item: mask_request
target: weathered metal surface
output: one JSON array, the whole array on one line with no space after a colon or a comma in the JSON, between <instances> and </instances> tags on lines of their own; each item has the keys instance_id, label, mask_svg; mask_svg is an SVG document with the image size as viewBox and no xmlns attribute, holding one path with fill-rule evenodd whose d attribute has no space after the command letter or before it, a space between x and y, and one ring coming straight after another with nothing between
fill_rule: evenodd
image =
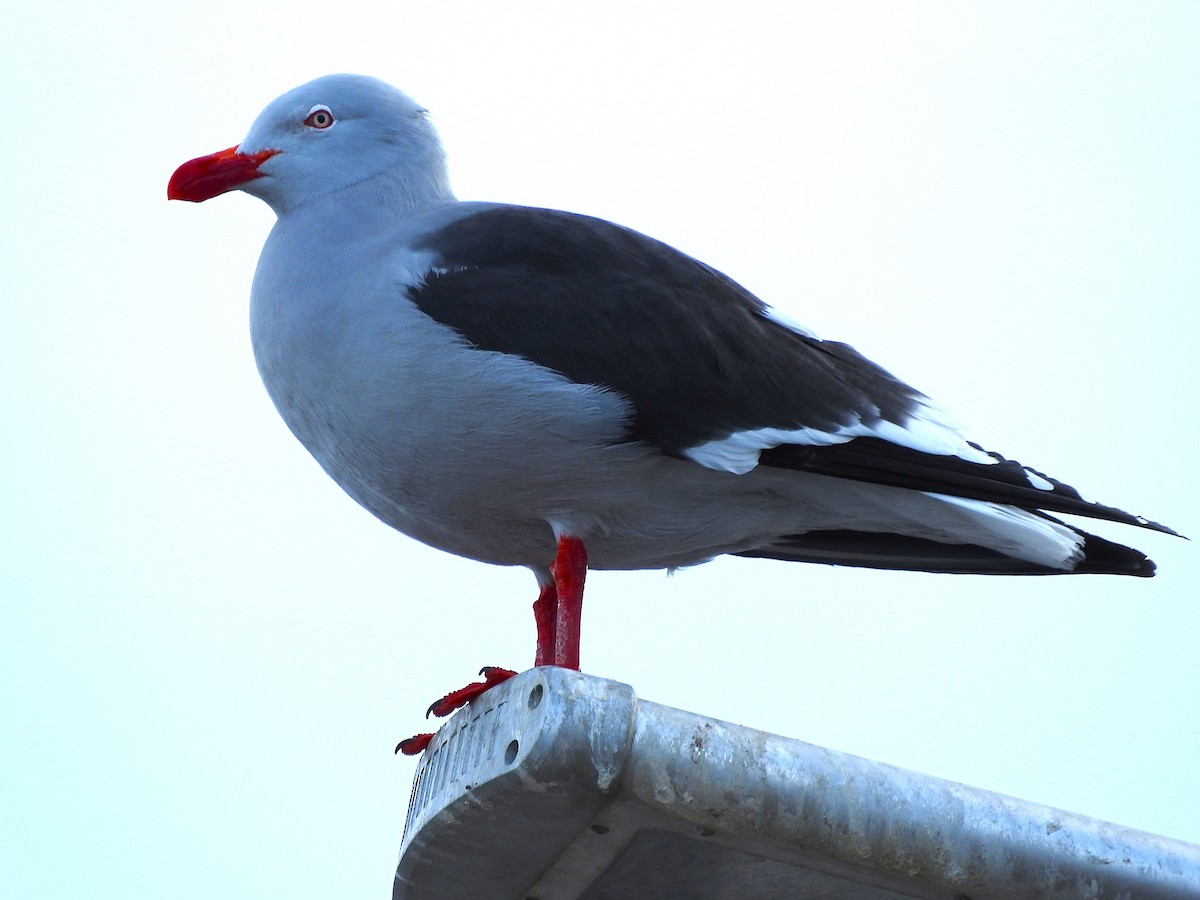
<instances>
[{"instance_id":1,"label":"weathered metal surface","mask_svg":"<svg viewBox=\"0 0 1200 900\"><path fill-rule=\"evenodd\" d=\"M549 667L523 673L460 711L438 734L418 768L396 876L393 900L569 900L833 898L864 900L905 897L980 900L987 898L1091 898L1101 900L1199 900L1200 847L908 771L637 699L627 685Z\"/></svg>"}]
</instances>

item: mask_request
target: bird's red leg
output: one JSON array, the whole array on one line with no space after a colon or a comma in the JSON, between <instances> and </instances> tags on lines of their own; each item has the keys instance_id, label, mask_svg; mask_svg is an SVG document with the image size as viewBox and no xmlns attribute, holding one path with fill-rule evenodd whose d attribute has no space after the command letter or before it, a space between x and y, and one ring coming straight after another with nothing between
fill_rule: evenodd
<instances>
[{"instance_id":1,"label":"bird's red leg","mask_svg":"<svg viewBox=\"0 0 1200 900\"><path fill-rule=\"evenodd\" d=\"M534 667L554 664L557 627L558 594L555 582L551 580L541 585L539 596L533 605L533 609L537 631L537 640Z\"/></svg>"},{"instance_id":2,"label":"bird's red leg","mask_svg":"<svg viewBox=\"0 0 1200 900\"><path fill-rule=\"evenodd\" d=\"M535 666L554 665L578 671L582 599L587 566L587 555L582 540L565 534L559 540L555 559L550 568L552 580L543 584L533 607L537 631ZM495 667L486 667L480 671L483 680L451 692L430 706L426 715L446 716L515 674L512 670ZM397 744L396 752L408 755L418 755L428 747L434 734L424 732Z\"/></svg>"},{"instance_id":3,"label":"bird's red leg","mask_svg":"<svg viewBox=\"0 0 1200 900\"><path fill-rule=\"evenodd\" d=\"M582 603L587 565L587 554L581 539L564 534L559 540L556 557L551 567L558 599L557 608L553 665L559 666L578 671L580 666L580 636Z\"/></svg>"},{"instance_id":4,"label":"bird's red leg","mask_svg":"<svg viewBox=\"0 0 1200 900\"><path fill-rule=\"evenodd\" d=\"M556 641L558 602L558 593L555 581L551 579L541 585L539 595L533 606L535 621L537 629L537 641L534 666L553 665L556 652ZM425 715L446 716L495 685L516 673L496 667L485 667L480 674L484 676L484 681L471 684L448 694L430 706ZM400 742L394 752L406 755L418 755L426 749L433 737L433 733L421 733Z\"/></svg>"}]
</instances>

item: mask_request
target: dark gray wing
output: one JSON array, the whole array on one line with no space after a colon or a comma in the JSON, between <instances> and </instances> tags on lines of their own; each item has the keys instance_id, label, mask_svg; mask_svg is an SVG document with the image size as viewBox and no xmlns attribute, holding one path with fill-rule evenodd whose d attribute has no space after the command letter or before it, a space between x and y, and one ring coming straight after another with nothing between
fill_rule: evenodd
<instances>
[{"instance_id":1,"label":"dark gray wing","mask_svg":"<svg viewBox=\"0 0 1200 900\"><path fill-rule=\"evenodd\" d=\"M466 216L428 236L423 247L437 252L437 266L410 295L426 314L458 331L478 348L519 355L576 381L611 388L630 398L636 411L631 437L646 441L671 454L736 432L765 427L829 431L858 422L906 421L921 395L844 344L813 340L765 318L765 304L726 276L657 240L602 220L556 211L518 207L501 207Z\"/></svg>"},{"instance_id":2,"label":"dark gray wing","mask_svg":"<svg viewBox=\"0 0 1200 900\"><path fill-rule=\"evenodd\" d=\"M469 214L429 234L420 246L436 253L436 265L409 294L420 309L482 349L518 355L576 381L615 390L630 399L635 411L629 435L676 457L703 443L762 428L831 432L860 423L868 428L886 421L904 428L927 398L845 344L812 338L768 319L765 304L727 276L655 239L603 220L552 210L503 206ZM797 441L762 451L760 464L1007 504L1026 509L1078 514L1173 533L1171 529L1117 509L1085 501L1074 488L991 452L992 465L904 446L870 435L826 446Z\"/></svg>"}]
</instances>

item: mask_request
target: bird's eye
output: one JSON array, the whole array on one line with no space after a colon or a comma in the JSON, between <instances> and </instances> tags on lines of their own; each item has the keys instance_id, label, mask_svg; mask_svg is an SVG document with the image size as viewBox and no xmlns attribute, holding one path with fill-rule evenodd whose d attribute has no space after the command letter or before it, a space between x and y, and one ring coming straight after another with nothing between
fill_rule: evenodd
<instances>
[{"instance_id":1,"label":"bird's eye","mask_svg":"<svg viewBox=\"0 0 1200 900\"><path fill-rule=\"evenodd\" d=\"M303 124L309 127L320 130L328 128L334 124L334 118L332 113L326 106L314 106L305 119Z\"/></svg>"}]
</instances>

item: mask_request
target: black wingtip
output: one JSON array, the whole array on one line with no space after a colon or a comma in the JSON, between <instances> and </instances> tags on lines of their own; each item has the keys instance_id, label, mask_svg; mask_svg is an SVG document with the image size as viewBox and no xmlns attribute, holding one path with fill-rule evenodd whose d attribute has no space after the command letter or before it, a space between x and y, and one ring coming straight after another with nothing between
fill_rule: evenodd
<instances>
[{"instance_id":1,"label":"black wingtip","mask_svg":"<svg viewBox=\"0 0 1200 900\"><path fill-rule=\"evenodd\" d=\"M873 437L859 437L845 443L828 446L785 444L761 452L760 464L991 502L1027 510L1066 514L1111 521L1181 537L1177 531L1165 525L1117 508L1085 500L1076 489L1041 472L971 443L972 447L990 456L995 463L986 465L947 455L930 454ZM1044 482L1041 487L1034 486L1034 481Z\"/></svg>"},{"instance_id":2,"label":"black wingtip","mask_svg":"<svg viewBox=\"0 0 1200 900\"><path fill-rule=\"evenodd\" d=\"M1156 564L1144 554L1139 551L1085 532L1079 532L1084 536L1083 559L1072 572L1076 574L1104 574L1127 575L1137 577L1153 577L1156 573Z\"/></svg>"},{"instance_id":3,"label":"black wingtip","mask_svg":"<svg viewBox=\"0 0 1200 900\"><path fill-rule=\"evenodd\" d=\"M927 539L895 534L834 530L786 536L768 546L740 552L735 555L845 566L955 574L1006 575L1047 575L1096 574L1152 577L1156 570L1155 562L1137 550L1073 528L1083 539L1080 561L1072 568L1054 568L1009 556L991 548L968 544L946 544Z\"/></svg>"}]
</instances>

